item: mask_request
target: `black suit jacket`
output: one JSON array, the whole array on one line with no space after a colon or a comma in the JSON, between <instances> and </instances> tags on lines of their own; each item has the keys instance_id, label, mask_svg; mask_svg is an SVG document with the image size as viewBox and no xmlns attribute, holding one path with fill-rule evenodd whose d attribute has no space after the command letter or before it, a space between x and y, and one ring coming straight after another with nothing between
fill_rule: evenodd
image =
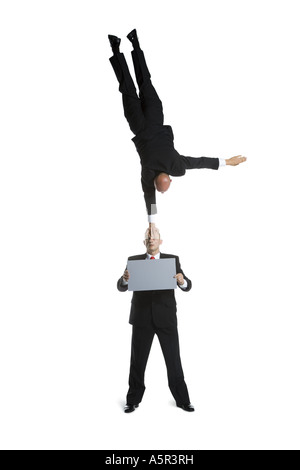
<instances>
[{"instance_id":1,"label":"black suit jacket","mask_svg":"<svg viewBox=\"0 0 300 470\"><path fill-rule=\"evenodd\" d=\"M176 326L177 324L177 309L174 290L160 290L158 291L143 291L133 292L129 322L131 324L136 326L145 327L152 325L152 321L155 326L162 328ZM182 291L186 292L190 290L192 286L192 282L184 275L180 265L179 257L174 255L161 253L160 255L161 259L166 258L175 258L176 264L176 273L182 273L187 283L187 288ZM117 286L118 290L123 292L128 290L128 286L122 284L122 276L118 281ZM141 260L146 259L147 255L145 254L129 257L129 260Z\"/></svg>"},{"instance_id":2,"label":"black suit jacket","mask_svg":"<svg viewBox=\"0 0 300 470\"><path fill-rule=\"evenodd\" d=\"M153 125L147 127L132 139L135 145L140 157L142 167L141 180L148 215L157 213L156 204L156 196L154 182L155 177L162 172L172 176L183 176L187 169L205 168L218 170L219 166L219 158L213 158L203 157L195 158L182 156L174 149L174 136L171 126L167 125Z\"/></svg>"}]
</instances>

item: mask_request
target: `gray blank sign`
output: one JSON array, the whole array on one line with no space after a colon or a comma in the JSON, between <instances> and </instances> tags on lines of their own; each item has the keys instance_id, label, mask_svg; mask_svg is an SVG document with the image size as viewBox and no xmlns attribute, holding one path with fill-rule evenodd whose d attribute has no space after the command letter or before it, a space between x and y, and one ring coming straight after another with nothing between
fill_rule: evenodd
<instances>
[{"instance_id":1,"label":"gray blank sign","mask_svg":"<svg viewBox=\"0 0 300 470\"><path fill-rule=\"evenodd\" d=\"M128 260L127 266L130 276L128 286L128 291L138 291L156 290L177 289L177 280L173 278L176 274L176 267L175 258L163 258L165 259L151 260Z\"/></svg>"}]
</instances>

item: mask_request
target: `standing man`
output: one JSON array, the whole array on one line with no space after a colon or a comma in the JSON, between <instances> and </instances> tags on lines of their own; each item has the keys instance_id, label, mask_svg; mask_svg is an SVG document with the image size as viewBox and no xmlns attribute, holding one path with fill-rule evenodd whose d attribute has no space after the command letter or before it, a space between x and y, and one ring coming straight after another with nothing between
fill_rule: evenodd
<instances>
[{"instance_id":1,"label":"standing man","mask_svg":"<svg viewBox=\"0 0 300 470\"><path fill-rule=\"evenodd\" d=\"M168 384L177 406L188 412L194 411L194 407L190 403L189 396L183 373L180 356L178 333L177 329L176 302L173 290L158 290L154 291L139 291L133 293L129 323L132 324L132 334L131 357L129 381L129 387L125 409L125 413L133 412L142 400L145 389L144 379L145 369L155 333L158 337L166 364L168 376ZM192 283L184 274L181 268L178 256L160 253L160 247L162 243L159 232L155 226L147 230L144 243L147 249L147 254L130 257L129 260L149 260L149 263L161 258L175 258L176 264L176 277L178 286L183 291L187 292L192 288ZM117 286L119 291L123 292L128 290L128 282L130 275L127 269L118 281Z\"/></svg>"},{"instance_id":2,"label":"standing man","mask_svg":"<svg viewBox=\"0 0 300 470\"><path fill-rule=\"evenodd\" d=\"M235 166L247 160L241 155L227 159L209 158L205 157L195 158L180 155L175 149L173 141L174 137L171 126L163 124L164 118L162 104L151 82L151 78L143 52L140 47L135 28L127 37L133 45L132 55L137 83L139 87L139 98L136 92L136 88L128 68L124 55L119 50L121 39L112 35L108 35L113 53L110 61L119 82L119 89L122 94L124 110L124 114L135 137L132 139L139 154L142 167L141 180L149 222L155 222L153 217L157 212L155 190L163 193L169 189L172 180L169 176L183 176L187 169L207 168L216 170L221 166L229 165Z\"/></svg>"}]
</instances>

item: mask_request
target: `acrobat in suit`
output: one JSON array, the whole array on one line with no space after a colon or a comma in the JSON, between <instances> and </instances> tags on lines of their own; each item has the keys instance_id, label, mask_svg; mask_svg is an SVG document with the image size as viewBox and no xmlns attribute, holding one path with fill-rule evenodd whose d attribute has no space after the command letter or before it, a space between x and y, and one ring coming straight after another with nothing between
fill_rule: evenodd
<instances>
[{"instance_id":1,"label":"acrobat in suit","mask_svg":"<svg viewBox=\"0 0 300 470\"><path fill-rule=\"evenodd\" d=\"M114 54L110 61L119 82L119 89L122 94L124 113L131 130L135 135L133 141L139 154L142 167L141 181L148 215L157 214L155 189L165 193L171 182L169 175L176 176L183 176L187 169L205 168L218 170L219 166L219 159L203 157L197 158L182 156L175 150L173 141L174 137L171 126L163 124L164 120L162 104L151 81L151 77L145 59L144 54L139 45L135 29L128 36L133 45L132 58L140 97L138 97L135 85L131 76L123 53L119 52L120 39L115 36L108 35ZM225 161L221 160L224 166Z\"/></svg>"}]
</instances>

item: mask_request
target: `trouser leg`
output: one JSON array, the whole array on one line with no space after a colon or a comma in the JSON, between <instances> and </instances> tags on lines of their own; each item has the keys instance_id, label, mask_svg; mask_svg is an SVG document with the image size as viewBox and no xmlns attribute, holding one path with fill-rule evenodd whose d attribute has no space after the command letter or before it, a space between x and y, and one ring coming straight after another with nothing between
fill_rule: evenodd
<instances>
[{"instance_id":1,"label":"trouser leg","mask_svg":"<svg viewBox=\"0 0 300 470\"><path fill-rule=\"evenodd\" d=\"M128 94L133 96L137 96L136 92L136 88L132 78L129 71L127 63L125 57L123 53L116 53L109 59L113 68L119 83L119 90L121 93Z\"/></svg>"},{"instance_id":2,"label":"trouser leg","mask_svg":"<svg viewBox=\"0 0 300 470\"><path fill-rule=\"evenodd\" d=\"M132 50L132 56L135 72L137 82L139 87L140 93L140 97L143 111L147 124L154 125L163 125L163 120L164 120L162 103L151 81L151 76L146 63L143 51L139 49Z\"/></svg>"},{"instance_id":3,"label":"trouser leg","mask_svg":"<svg viewBox=\"0 0 300 470\"><path fill-rule=\"evenodd\" d=\"M142 107L142 103L137 94L135 86L131 76L123 53L116 53L109 59L119 83L119 90L122 94L122 98L124 111L124 114L129 124L131 130L135 135L145 128L145 119Z\"/></svg>"},{"instance_id":4,"label":"trouser leg","mask_svg":"<svg viewBox=\"0 0 300 470\"><path fill-rule=\"evenodd\" d=\"M132 333L131 355L131 359L129 379L129 389L127 395L127 403L130 404L136 405L141 402L145 389L144 379L145 371L154 335L154 331L151 327L147 328L142 328L133 326Z\"/></svg>"},{"instance_id":5,"label":"trouser leg","mask_svg":"<svg viewBox=\"0 0 300 470\"><path fill-rule=\"evenodd\" d=\"M157 329L156 333L158 336L165 360L168 376L169 387L177 405L189 404L190 402L188 391L184 378L180 355L179 341L177 327L173 328Z\"/></svg>"},{"instance_id":6,"label":"trouser leg","mask_svg":"<svg viewBox=\"0 0 300 470\"><path fill-rule=\"evenodd\" d=\"M143 51L140 49L134 49L131 53L135 71L136 79L139 89L140 89L146 84L151 81L151 77L145 58Z\"/></svg>"}]
</instances>

